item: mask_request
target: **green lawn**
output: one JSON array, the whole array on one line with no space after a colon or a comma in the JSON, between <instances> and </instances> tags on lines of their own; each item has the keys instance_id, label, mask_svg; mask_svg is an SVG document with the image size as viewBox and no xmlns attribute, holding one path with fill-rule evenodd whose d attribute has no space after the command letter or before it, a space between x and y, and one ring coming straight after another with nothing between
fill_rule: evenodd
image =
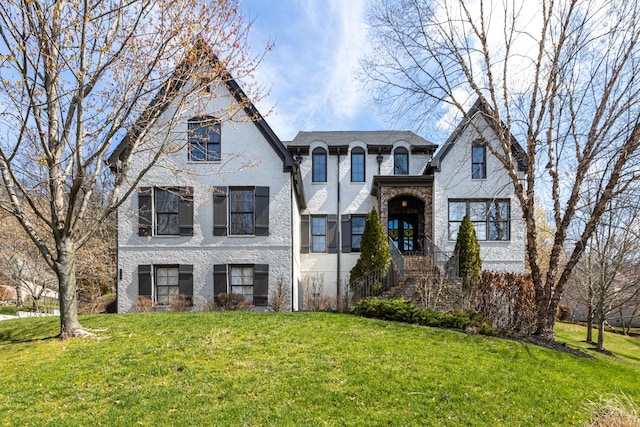
<instances>
[{"instance_id":1,"label":"green lawn","mask_svg":"<svg viewBox=\"0 0 640 427\"><path fill-rule=\"evenodd\" d=\"M452 425L578 425L588 418L584 405L610 395L623 395L640 398L640 347L632 338L606 336L610 351L620 345L619 357L597 355L593 360L506 340L330 313L294 313L204 312L200 313L147 313L80 317L86 327L99 329L101 340L77 339L61 342L54 338L58 326L56 317L0 321L0 411L5 425L93 425L151 426L162 425L310 425ZM576 325L558 325L558 338L578 347L584 338Z\"/></svg>"}]
</instances>

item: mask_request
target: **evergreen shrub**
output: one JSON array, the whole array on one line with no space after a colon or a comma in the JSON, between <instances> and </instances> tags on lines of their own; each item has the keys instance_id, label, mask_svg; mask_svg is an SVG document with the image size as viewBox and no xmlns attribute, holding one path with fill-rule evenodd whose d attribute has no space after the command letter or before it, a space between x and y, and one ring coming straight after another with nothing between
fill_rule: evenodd
<instances>
[{"instance_id":1,"label":"evergreen shrub","mask_svg":"<svg viewBox=\"0 0 640 427\"><path fill-rule=\"evenodd\" d=\"M416 324L424 326L464 329L473 328L485 333L495 334L490 327L490 323L483 317L471 311L460 310L449 313L443 313L433 309L429 308L424 309L417 306L413 301L405 299L395 299L391 300L379 299L371 297L361 300L350 310L351 314L365 317Z\"/></svg>"}]
</instances>

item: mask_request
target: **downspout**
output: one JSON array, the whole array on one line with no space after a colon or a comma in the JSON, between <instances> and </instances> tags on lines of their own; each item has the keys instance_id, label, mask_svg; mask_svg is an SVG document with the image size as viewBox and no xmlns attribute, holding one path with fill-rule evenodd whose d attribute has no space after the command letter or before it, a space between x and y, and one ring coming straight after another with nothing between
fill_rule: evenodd
<instances>
[{"instance_id":1,"label":"downspout","mask_svg":"<svg viewBox=\"0 0 640 427\"><path fill-rule=\"evenodd\" d=\"M340 147L338 147L337 154L337 216L336 214L337 222L336 226L337 230L337 270L336 293L336 303L340 296L340 288L341 266L341 218L340 211L341 213L340 204Z\"/></svg>"},{"instance_id":2,"label":"downspout","mask_svg":"<svg viewBox=\"0 0 640 427\"><path fill-rule=\"evenodd\" d=\"M294 210L294 206L296 202L295 197L294 180L295 182L294 173L295 169L292 169L292 172L290 176L291 181L290 182L290 202L291 210L290 215L291 219L290 224L291 248L291 253L290 257L291 263L291 312L295 311L294 310L295 304L295 299L297 295L295 291L295 258L293 237L294 235L294 223L293 218Z\"/></svg>"},{"instance_id":3,"label":"downspout","mask_svg":"<svg viewBox=\"0 0 640 427\"><path fill-rule=\"evenodd\" d=\"M298 286L298 291L299 291L298 282L295 276L295 257L293 241L292 240L291 249L291 278L292 276L291 285L291 312L300 310L299 297L299 292L293 292ZM292 168L291 179L291 218L293 218L293 214L294 206L298 207L296 215L300 218L300 208L297 204L297 199L295 193L296 192L295 185L295 179L296 173L299 169L302 162L302 158L300 154L300 150L298 149L297 155L294 160L294 164ZM294 223L292 219L291 224L291 234L292 239L295 234ZM297 310L293 309L297 306Z\"/></svg>"},{"instance_id":4,"label":"downspout","mask_svg":"<svg viewBox=\"0 0 640 427\"><path fill-rule=\"evenodd\" d=\"M116 306L115 313L119 313L120 291L120 283L122 280L122 269L119 264L119 210L117 208L115 212L116 226L115 234L116 246L115 256L116 260L115 285L116 299Z\"/></svg>"},{"instance_id":5,"label":"downspout","mask_svg":"<svg viewBox=\"0 0 640 427\"><path fill-rule=\"evenodd\" d=\"M378 166L378 175L381 175L381 164L383 160L383 157L381 153L381 149L379 148L378 150L378 154L376 158L376 159ZM380 216L382 214L381 209L381 203L382 195L381 188L378 192L378 211Z\"/></svg>"}]
</instances>

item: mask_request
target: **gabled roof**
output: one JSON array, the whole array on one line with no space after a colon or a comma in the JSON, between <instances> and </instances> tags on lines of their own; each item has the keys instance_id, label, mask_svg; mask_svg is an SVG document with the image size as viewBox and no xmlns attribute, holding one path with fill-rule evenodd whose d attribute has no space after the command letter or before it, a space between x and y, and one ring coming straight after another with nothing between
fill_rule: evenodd
<instances>
[{"instance_id":1,"label":"gabled roof","mask_svg":"<svg viewBox=\"0 0 640 427\"><path fill-rule=\"evenodd\" d=\"M490 107L479 98L478 98L470 109L466 114L441 148L433 157L427 170L440 170L442 160L444 159L465 129L469 125L469 121L474 119L476 115L485 115L490 111ZM511 133L510 137L511 141L511 149L513 157L518 161L518 171L526 171L527 166L526 153L515 137ZM493 128L496 133L506 130L504 123L501 123L502 129L495 129L495 123L491 120L484 120Z\"/></svg>"},{"instance_id":2,"label":"gabled roof","mask_svg":"<svg viewBox=\"0 0 640 427\"><path fill-rule=\"evenodd\" d=\"M133 126L129 129L126 135L110 155L107 161L108 166L114 171L118 168L118 164L128 155L132 147L129 142L132 138L137 139L141 133L145 133L170 105L174 94L181 90L191 77L190 67L195 57L208 59L215 69L219 67L221 63L209 45L200 40L176 68L170 79L164 84ZM291 171L294 166L294 162L291 155L260 113L228 71L222 70L218 78L222 81L238 103L244 106L244 111L273 149L283 161L283 169Z\"/></svg>"},{"instance_id":3,"label":"gabled roof","mask_svg":"<svg viewBox=\"0 0 640 427\"><path fill-rule=\"evenodd\" d=\"M390 153L394 143L401 140L410 143L412 153L433 153L438 146L410 131L397 131L385 130L383 131L314 131L310 132L304 131L299 132L292 141L285 143L290 153L308 154L308 150L311 144L316 141L322 141L329 147L330 154L337 153L343 154L347 151L349 144L354 141L365 142L370 153Z\"/></svg>"}]
</instances>

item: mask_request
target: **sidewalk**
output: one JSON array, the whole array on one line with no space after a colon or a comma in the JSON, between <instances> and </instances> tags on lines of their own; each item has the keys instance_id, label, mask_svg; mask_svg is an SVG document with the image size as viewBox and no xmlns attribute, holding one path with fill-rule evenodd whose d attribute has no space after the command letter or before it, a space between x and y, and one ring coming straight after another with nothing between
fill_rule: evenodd
<instances>
[{"instance_id":1,"label":"sidewalk","mask_svg":"<svg viewBox=\"0 0 640 427\"><path fill-rule=\"evenodd\" d=\"M33 317L55 316L59 316L59 310L54 310L54 313L39 313L20 311L17 312L17 316L9 315L0 315L0 321L4 320L8 320L20 318Z\"/></svg>"}]
</instances>

